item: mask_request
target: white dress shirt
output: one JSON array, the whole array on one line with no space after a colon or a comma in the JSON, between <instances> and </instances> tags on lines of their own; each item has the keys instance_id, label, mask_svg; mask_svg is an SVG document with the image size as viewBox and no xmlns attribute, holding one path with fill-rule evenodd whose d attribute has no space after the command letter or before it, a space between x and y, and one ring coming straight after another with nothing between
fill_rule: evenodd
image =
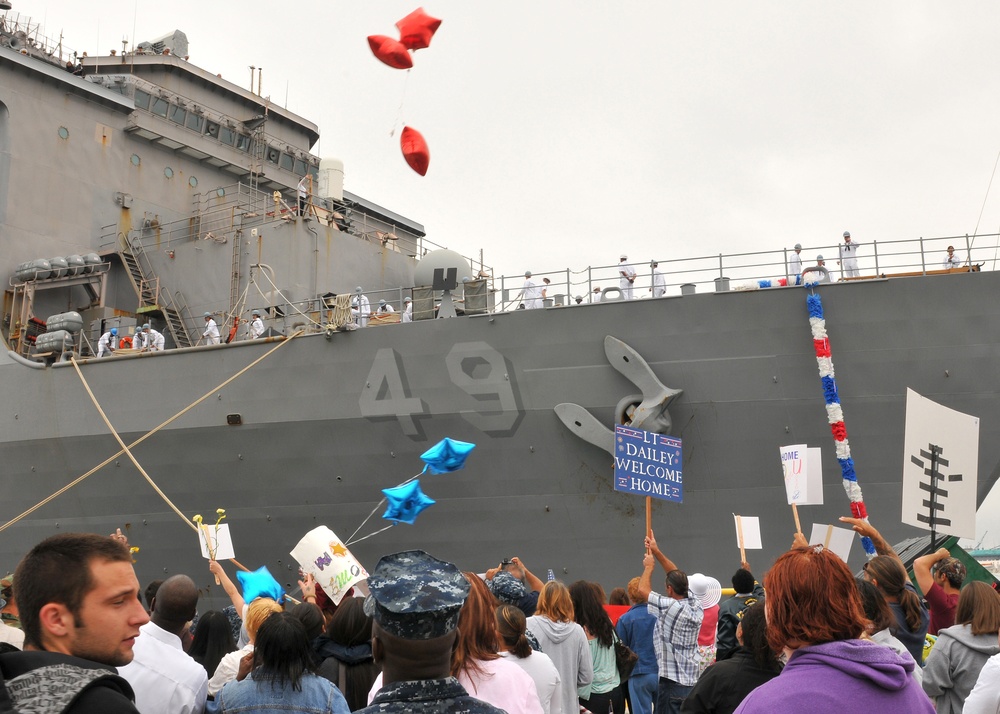
<instances>
[{"instance_id":1,"label":"white dress shirt","mask_svg":"<svg viewBox=\"0 0 1000 714\"><path fill-rule=\"evenodd\" d=\"M248 643L241 649L224 655L211 679L208 683L208 694L214 697L223 688L225 684L236 679L242 657L249 653L254 651L253 645Z\"/></svg>"},{"instance_id":2,"label":"white dress shirt","mask_svg":"<svg viewBox=\"0 0 1000 714\"><path fill-rule=\"evenodd\" d=\"M151 621L140 627L140 635L136 640L133 649L134 656L132 662L118 669L119 674L130 683L136 695L136 707L141 714L201 714L205 708L207 696L207 674L202 666L184 652L180 638L164 630Z\"/></svg>"}]
</instances>

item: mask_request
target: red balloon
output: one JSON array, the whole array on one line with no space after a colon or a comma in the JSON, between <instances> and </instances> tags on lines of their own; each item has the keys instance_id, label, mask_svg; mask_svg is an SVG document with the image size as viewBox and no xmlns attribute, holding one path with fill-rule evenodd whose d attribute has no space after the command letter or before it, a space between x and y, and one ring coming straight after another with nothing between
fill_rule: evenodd
<instances>
[{"instance_id":1,"label":"red balloon","mask_svg":"<svg viewBox=\"0 0 1000 714\"><path fill-rule=\"evenodd\" d=\"M422 176L426 175L429 165L429 148L423 136L416 130L407 126L403 128L400 142L403 155L410 168Z\"/></svg>"},{"instance_id":2,"label":"red balloon","mask_svg":"<svg viewBox=\"0 0 1000 714\"><path fill-rule=\"evenodd\" d=\"M412 58L404 45L398 41L390 37L382 35L372 35L367 38L372 52L381 61L392 68L403 69L410 69L413 65Z\"/></svg>"},{"instance_id":3,"label":"red balloon","mask_svg":"<svg viewBox=\"0 0 1000 714\"><path fill-rule=\"evenodd\" d=\"M415 50L429 47L432 38L442 21L426 14L422 8L418 8L395 24L400 33L400 42L408 49Z\"/></svg>"}]
</instances>

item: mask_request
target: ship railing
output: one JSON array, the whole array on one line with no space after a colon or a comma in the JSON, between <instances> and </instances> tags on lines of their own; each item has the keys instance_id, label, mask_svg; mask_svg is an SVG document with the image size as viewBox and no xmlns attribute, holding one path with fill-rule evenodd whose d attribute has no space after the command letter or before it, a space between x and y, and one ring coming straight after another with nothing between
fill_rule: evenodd
<instances>
[{"instance_id":1,"label":"ship railing","mask_svg":"<svg viewBox=\"0 0 1000 714\"><path fill-rule=\"evenodd\" d=\"M817 257L822 255L832 280L841 281L914 276L932 274L946 270L947 247L953 246L962 268L977 270L994 270L1000 253L1000 233L987 233L897 240L871 241L858 240L856 255L859 277L849 277L839 262L839 244L811 244L800 253L803 268L817 265ZM788 266L794 249L785 248L770 251L706 255L690 258L630 261L637 274L633 287L633 299L652 297L654 278L653 262L659 263L656 268L665 278L668 296L732 290L747 290L794 285L796 281ZM606 265L533 273L532 280L540 285L544 277L551 281L546 287L546 306L573 305L578 297L585 303L597 301L595 290L606 299L619 299L619 265ZM500 292L496 305L497 312L516 309L522 302L525 277L521 275L498 276L493 282L493 289Z\"/></svg>"},{"instance_id":2,"label":"ship railing","mask_svg":"<svg viewBox=\"0 0 1000 714\"><path fill-rule=\"evenodd\" d=\"M71 60L77 58L77 53L72 49L63 43L61 37L57 41L41 33L41 24L33 21L29 17L16 12L8 11L0 16L0 34L9 36L7 43L12 49L27 54L44 57L48 61L62 65Z\"/></svg>"}]
</instances>

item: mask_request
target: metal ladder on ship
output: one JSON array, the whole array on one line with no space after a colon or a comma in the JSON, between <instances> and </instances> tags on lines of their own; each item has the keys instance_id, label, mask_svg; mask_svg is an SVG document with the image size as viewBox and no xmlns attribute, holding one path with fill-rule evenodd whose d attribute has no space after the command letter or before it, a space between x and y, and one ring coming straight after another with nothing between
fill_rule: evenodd
<instances>
[{"instance_id":1,"label":"metal ladder on ship","mask_svg":"<svg viewBox=\"0 0 1000 714\"><path fill-rule=\"evenodd\" d=\"M141 240L121 239L117 252L130 277L139 300L138 314L160 312L177 347L190 347L192 343L183 318L188 311L187 306L179 292L173 296L167 295L166 304L160 304L161 291L158 277L154 275L151 267L143 268L143 261L149 267L149 262L144 253Z\"/></svg>"}]
</instances>

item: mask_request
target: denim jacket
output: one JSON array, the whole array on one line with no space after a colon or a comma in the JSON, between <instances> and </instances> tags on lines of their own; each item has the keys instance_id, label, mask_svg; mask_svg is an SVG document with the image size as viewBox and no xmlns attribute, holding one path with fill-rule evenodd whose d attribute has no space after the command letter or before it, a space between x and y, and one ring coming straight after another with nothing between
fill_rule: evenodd
<instances>
[{"instance_id":1,"label":"denim jacket","mask_svg":"<svg viewBox=\"0 0 1000 714\"><path fill-rule=\"evenodd\" d=\"M206 714L237 714L245 712L253 712L259 714L280 714L291 711L301 714L350 714L350 710L341 692L327 680L307 672L300 680L301 691L296 691L290 686L274 686L270 683L254 681L251 674L244 680L227 683L213 701L208 702Z\"/></svg>"}]
</instances>

